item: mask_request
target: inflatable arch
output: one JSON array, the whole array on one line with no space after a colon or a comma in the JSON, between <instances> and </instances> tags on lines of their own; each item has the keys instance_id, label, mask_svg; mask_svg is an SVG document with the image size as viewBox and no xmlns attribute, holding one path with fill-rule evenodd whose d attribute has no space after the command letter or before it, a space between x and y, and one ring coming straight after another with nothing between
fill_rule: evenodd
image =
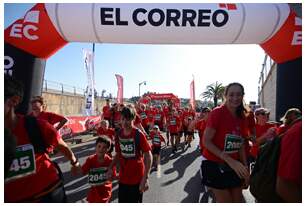
<instances>
[{"instance_id":1,"label":"inflatable arch","mask_svg":"<svg viewBox=\"0 0 306 206\"><path fill-rule=\"evenodd\" d=\"M140 98L138 102L141 103L147 104L153 100L158 100L163 101L163 100L167 101L171 101L174 105L175 107L179 107L180 105L180 100L177 96L172 93L148 93L150 94L146 94L141 98Z\"/></svg>"},{"instance_id":2,"label":"inflatable arch","mask_svg":"<svg viewBox=\"0 0 306 206\"><path fill-rule=\"evenodd\" d=\"M5 73L12 75L24 83L26 92L24 100L19 109L24 113L28 110L30 96L41 94L41 90L46 59L69 42L95 42L141 44L259 44L272 59L280 65L301 58L302 50L302 21L290 8L288 4L226 4L220 3L208 4L88 4L44 4L38 3L21 18L5 29L5 50L4 65Z\"/></svg>"}]
</instances>

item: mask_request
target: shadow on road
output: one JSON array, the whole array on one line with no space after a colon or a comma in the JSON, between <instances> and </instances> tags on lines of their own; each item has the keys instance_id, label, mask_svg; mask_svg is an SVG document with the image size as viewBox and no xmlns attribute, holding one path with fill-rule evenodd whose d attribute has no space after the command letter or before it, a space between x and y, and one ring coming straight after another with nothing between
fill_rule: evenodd
<instances>
[{"instance_id":1,"label":"shadow on road","mask_svg":"<svg viewBox=\"0 0 306 206\"><path fill-rule=\"evenodd\" d=\"M172 168L168 169L169 170L164 171L164 174L169 174L175 172L179 173L178 174L176 178L168 181L161 184L161 186L165 186L169 185L178 180L184 175L185 171L188 167L188 166L192 164L193 160L194 162L200 154L197 150L195 150L182 156L176 160L173 164ZM185 152L184 150L183 152Z\"/></svg>"},{"instance_id":2,"label":"shadow on road","mask_svg":"<svg viewBox=\"0 0 306 206\"><path fill-rule=\"evenodd\" d=\"M200 199L200 194L204 192L205 192L205 187L201 184L201 180L200 171L198 171L194 176L190 178L190 179L186 184L184 188L184 191L186 191L188 195L182 201L182 203L189 203L196 202L198 203Z\"/></svg>"}]
</instances>

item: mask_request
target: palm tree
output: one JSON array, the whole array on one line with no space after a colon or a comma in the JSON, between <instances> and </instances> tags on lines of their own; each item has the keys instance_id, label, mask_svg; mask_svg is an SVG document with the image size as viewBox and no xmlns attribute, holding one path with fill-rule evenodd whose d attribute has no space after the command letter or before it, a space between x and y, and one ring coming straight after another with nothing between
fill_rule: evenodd
<instances>
[{"instance_id":1,"label":"palm tree","mask_svg":"<svg viewBox=\"0 0 306 206\"><path fill-rule=\"evenodd\" d=\"M222 83L215 82L215 84L211 84L206 87L206 91L205 91L200 95L205 99L209 99L207 100L213 99L214 105L215 108L218 104L218 100L220 99L223 100L223 95L225 87L222 84Z\"/></svg>"}]
</instances>

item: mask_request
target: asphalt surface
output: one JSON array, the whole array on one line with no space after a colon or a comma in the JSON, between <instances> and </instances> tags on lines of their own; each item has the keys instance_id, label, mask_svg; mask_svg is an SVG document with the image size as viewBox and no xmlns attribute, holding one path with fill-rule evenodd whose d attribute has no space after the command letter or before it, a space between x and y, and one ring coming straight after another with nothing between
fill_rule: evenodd
<instances>
[{"instance_id":1,"label":"asphalt surface","mask_svg":"<svg viewBox=\"0 0 306 206\"><path fill-rule=\"evenodd\" d=\"M201 183L200 165L201 161L201 157L200 152L197 150L198 138L196 134L195 140L193 140L191 148L183 148L184 144L181 144L176 153L172 155L170 146L162 148L161 155L161 168L160 173L155 170L151 171L149 179L149 190L143 194L143 203L193 203L210 202L213 200L207 195L205 187ZM64 157L57 153L52 159L58 162L64 176L66 193L68 197L68 202L86 202L86 197L89 186L87 182L87 176L72 176L70 172L70 164ZM85 135L80 137L84 143L76 144L69 144L75 154L78 158L81 164L83 164L88 156L94 153L95 138L90 135ZM112 199L111 202L116 203L118 202L118 182L114 180L113 185ZM255 202L254 199L248 190L244 190L243 193L246 202L251 203Z\"/></svg>"}]
</instances>

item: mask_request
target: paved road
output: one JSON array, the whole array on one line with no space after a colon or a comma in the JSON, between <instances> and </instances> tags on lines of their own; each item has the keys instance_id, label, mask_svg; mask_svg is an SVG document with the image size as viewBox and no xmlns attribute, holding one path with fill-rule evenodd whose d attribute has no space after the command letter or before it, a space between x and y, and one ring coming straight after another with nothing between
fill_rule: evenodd
<instances>
[{"instance_id":1,"label":"paved road","mask_svg":"<svg viewBox=\"0 0 306 206\"><path fill-rule=\"evenodd\" d=\"M200 152L195 148L198 142L197 136L192 145L192 147L183 150L179 147L177 154L171 154L171 150L169 147L162 150L161 157L161 173L159 178L156 171L151 172L149 179L150 187L149 191L145 192L143 198L143 202L152 203L173 203L177 202L184 203L192 203L207 202L207 198L204 194L205 189L201 184L200 173L199 169L201 160ZM66 192L67 193L69 202L86 202L86 196L89 186L87 183L87 176L82 176L72 177L70 174L70 164L62 156L56 155L53 159L58 162L64 175ZM80 163L83 164L87 156L94 153L94 139L87 135L83 138L89 140L88 142L75 145L71 145L74 152L79 159ZM113 193L112 202L117 203L118 201L118 181L113 181ZM246 202L254 202L254 199L247 189L243 191Z\"/></svg>"}]
</instances>

